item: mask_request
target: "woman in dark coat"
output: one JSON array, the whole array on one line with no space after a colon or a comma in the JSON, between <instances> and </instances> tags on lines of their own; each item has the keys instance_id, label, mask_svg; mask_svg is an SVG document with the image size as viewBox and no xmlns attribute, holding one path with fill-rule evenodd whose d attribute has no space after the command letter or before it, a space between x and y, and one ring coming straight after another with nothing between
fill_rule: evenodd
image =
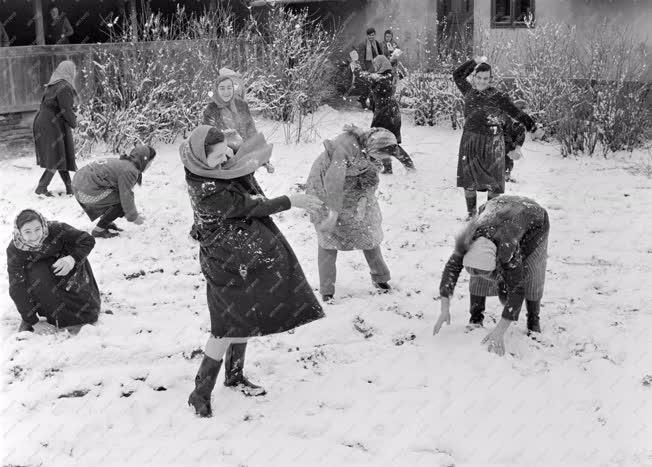
<instances>
[{"instance_id":1,"label":"woman in dark coat","mask_svg":"<svg viewBox=\"0 0 652 467\"><path fill-rule=\"evenodd\" d=\"M76 173L72 183L76 199L92 221L100 217L97 225L91 232L94 237L105 238L113 238L122 230L113 222L120 217L124 217L130 222L140 225L144 223L144 216L138 212L135 203L133 189L136 185L142 184L142 174L151 164L156 155L156 151L150 146L138 145L127 155L123 155L118 159L105 159L92 162L83 167Z\"/></svg>"},{"instance_id":2,"label":"woman in dark coat","mask_svg":"<svg viewBox=\"0 0 652 467\"><path fill-rule=\"evenodd\" d=\"M46 85L40 108L34 120L33 129L37 164L45 170L38 184L36 194L52 197L52 193L48 191L48 186L57 170L66 186L66 194L73 195L69 171L77 171L72 130L77 124L74 108L74 102L77 95L74 83L77 69L72 61L63 61L57 67Z\"/></svg>"},{"instance_id":3,"label":"woman in dark coat","mask_svg":"<svg viewBox=\"0 0 652 467\"><path fill-rule=\"evenodd\" d=\"M33 330L33 326L39 322L39 316L45 317L48 323L57 327L63 327L92 323L97 320L100 308L100 293L87 257L95 245L93 237L64 223L46 221L38 212L29 209L21 212L17 217L15 222L13 238L7 249L9 293L22 319L20 330Z\"/></svg>"},{"instance_id":4,"label":"woman in dark coat","mask_svg":"<svg viewBox=\"0 0 652 467\"><path fill-rule=\"evenodd\" d=\"M483 61L484 57L477 61L473 59L466 62L454 71L453 77L464 98L464 110L465 122L458 155L457 186L464 189L469 219L475 215L477 202L477 191L487 191L489 200L505 191L504 138L502 129L503 119L503 112L522 123L537 138L543 136L543 129L538 129L533 119L518 109L512 102L508 95L490 86L492 75L491 67ZM466 80L469 75L473 75L473 86Z\"/></svg>"},{"instance_id":5,"label":"woman in dark coat","mask_svg":"<svg viewBox=\"0 0 652 467\"><path fill-rule=\"evenodd\" d=\"M200 244L200 264L207 283L207 294L211 323L211 332L195 382L195 389L187 401L201 417L211 416L210 398L223 360L225 365L225 385L238 388L249 396L265 394L264 389L250 382L242 373L248 337L284 332L323 317L323 312L289 244L269 216L296 207L311 210L320 209L321 203L314 197L299 194L268 199L253 176L254 171L270 159L271 148L261 135L246 140L235 156L225 141L224 135L214 127L203 125L195 129L180 149Z\"/></svg>"},{"instance_id":6,"label":"woman in dark coat","mask_svg":"<svg viewBox=\"0 0 652 467\"><path fill-rule=\"evenodd\" d=\"M324 301L332 301L335 291L337 251L362 250L369 266L372 282L376 288L384 292L391 290L389 269L385 263L380 246L383 237L381 213L376 194L379 182L378 174L383 160L395 152L396 139L390 131L376 127L366 131L348 124L338 137L324 142L325 150L314 162L306 184L308 194L314 195L324 202L324 208L311 216L311 221L315 226L318 238L318 260L320 280L320 292Z\"/></svg>"},{"instance_id":7,"label":"woman in dark coat","mask_svg":"<svg viewBox=\"0 0 652 467\"><path fill-rule=\"evenodd\" d=\"M407 152L400 146L401 140L401 125L402 123L400 109L399 105L394 95L393 70L389 60L383 55L378 55L373 61L375 69L375 73L359 72L361 76L366 77L370 82L375 104L373 117L371 125L372 128L383 128L388 130L394 134L398 143L394 155L408 170L415 170L414 164ZM384 169L382 173L389 174L393 173L391 159L388 158L383 160Z\"/></svg>"},{"instance_id":8,"label":"woman in dark coat","mask_svg":"<svg viewBox=\"0 0 652 467\"><path fill-rule=\"evenodd\" d=\"M529 332L540 332L539 313L545 282L548 237L550 226L547 211L533 200L525 197L506 195L501 195L481 206L479 216L471 221L457 238L455 250L445 266L440 285L441 313L434 328L435 335L444 322L450 324L449 301L463 267L471 274L470 288L471 294L471 324L482 326L486 296L498 293L504 308L501 319L496 327L482 342L489 342L489 349L500 355L504 353L503 335L512 322L517 321L524 299L527 307L527 327Z\"/></svg>"}]
</instances>

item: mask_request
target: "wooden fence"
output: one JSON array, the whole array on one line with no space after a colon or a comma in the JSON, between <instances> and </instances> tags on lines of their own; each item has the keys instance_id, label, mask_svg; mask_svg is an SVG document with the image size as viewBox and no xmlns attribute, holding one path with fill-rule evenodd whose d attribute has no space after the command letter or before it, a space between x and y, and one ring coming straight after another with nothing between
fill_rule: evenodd
<instances>
[{"instance_id":1,"label":"wooden fence","mask_svg":"<svg viewBox=\"0 0 652 467\"><path fill-rule=\"evenodd\" d=\"M0 114L34 111L39 107L44 88L57 64L64 60L72 60L79 69L84 68L91 73L78 73L77 86L81 95L87 95L93 88L93 62L101 51L125 52L139 50L152 50L157 48L166 47L179 51L188 50L188 47L205 47L211 57L219 66L226 65L232 68L243 69L249 56L260 54L262 50L259 43L240 40L235 44L227 39L213 40L181 41L159 41L153 42L59 45L7 47L0 48Z\"/></svg>"}]
</instances>

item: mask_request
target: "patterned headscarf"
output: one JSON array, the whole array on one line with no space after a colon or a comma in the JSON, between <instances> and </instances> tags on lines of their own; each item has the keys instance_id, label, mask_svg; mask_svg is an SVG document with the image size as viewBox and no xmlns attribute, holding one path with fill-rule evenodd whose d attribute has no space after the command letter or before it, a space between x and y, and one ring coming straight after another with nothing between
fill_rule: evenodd
<instances>
[{"instance_id":1,"label":"patterned headscarf","mask_svg":"<svg viewBox=\"0 0 652 467\"><path fill-rule=\"evenodd\" d=\"M75 64L72 61L66 60L59 64L52 74L49 82L45 85L46 87L54 84L62 80L68 82L77 93L75 84L76 70Z\"/></svg>"},{"instance_id":2,"label":"patterned headscarf","mask_svg":"<svg viewBox=\"0 0 652 467\"><path fill-rule=\"evenodd\" d=\"M14 221L13 240L14 246L20 250L25 251L37 251L41 249L45 240L49 234L48 221L41 214L34 210L27 209L20 212ZM38 244L34 245L27 242L23 237L20 229L25 223L23 222L19 227L18 220L24 213L30 213L37 216L43 228L43 235Z\"/></svg>"},{"instance_id":3,"label":"patterned headscarf","mask_svg":"<svg viewBox=\"0 0 652 467\"><path fill-rule=\"evenodd\" d=\"M180 148L180 155L183 165L193 174L210 178L226 180L237 178L254 173L259 168L270 161L273 145L267 143L263 135L258 133L244 141L236 153L234 157L215 167L211 167L207 162L207 156L205 150L205 143L208 133L213 127L206 125L201 125L191 132L189 139L183 142Z\"/></svg>"}]
</instances>

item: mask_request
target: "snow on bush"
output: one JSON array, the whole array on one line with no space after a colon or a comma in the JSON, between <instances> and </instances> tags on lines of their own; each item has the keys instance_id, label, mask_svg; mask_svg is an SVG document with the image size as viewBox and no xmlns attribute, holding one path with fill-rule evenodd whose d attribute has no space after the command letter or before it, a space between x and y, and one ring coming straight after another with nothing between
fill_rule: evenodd
<instances>
[{"instance_id":1,"label":"snow on bush","mask_svg":"<svg viewBox=\"0 0 652 467\"><path fill-rule=\"evenodd\" d=\"M252 14L241 28L236 28L234 15L224 7L200 14L188 14L179 6L174 16L167 21L161 14L143 13L135 26L125 19L114 19L106 22L111 44L102 44L94 51L91 63L84 65L81 71L94 86L87 90L79 110L80 123L76 137L82 154L91 152L93 142L103 142L114 152L124 152L137 143L170 143L200 123L203 110L219 69L225 66L242 72L251 106L267 116L290 124L299 122L332 93L332 68L328 62L337 34L327 32L304 12L290 12L277 7L272 8L267 23L262 25ZM132 42L136 36L139 43Z\"/></svg>"}]
</instances>

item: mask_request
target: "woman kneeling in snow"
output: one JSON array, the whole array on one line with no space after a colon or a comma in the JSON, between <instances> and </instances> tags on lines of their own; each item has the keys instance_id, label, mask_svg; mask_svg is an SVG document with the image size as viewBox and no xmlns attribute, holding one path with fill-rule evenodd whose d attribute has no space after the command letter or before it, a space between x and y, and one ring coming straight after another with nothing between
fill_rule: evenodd
<instances>
[{"instance_id":1,"label":"woman kneeling in snow","mask_svg":"<svg viewBox=\"0 0 652 467\"><path fill-rule=\"evenodd\" d=\"M320 279L320 291L324 301L332 300L335 290L337 251L362 250L369 265L373 284L380 290L389 291L390 272L384 261L380 247L383 236L382 227L382 217L375 193L379 183L378 173L383 167L382 162L396 152L397 140L392 132L381 128L362 129L348 124L337 138L324 141L325 151L314 161L307 183L307 193L316 196L325 203L324 209L310 216L316 228L318 237L318 259Z\"/></svg>"},{"instance_id":2,"label":"woman kneeling in snow","mask_svg":"<svg viewBox=\"0 0 652 467\"><path fill-rule=\"evenodd\" d=\"M93 237L64 223L46 221L38 212L29 209L21 212L15 220L13 239L7 249L9 288L10 295L22 317L20 331L34 331L33 326L39 323L39 315L46 318L48 324L58 327L64 327L92 323L97 320L100 308L100 294L90 264L86 258L96 244Z\"/></svg>"},{"instance_id":3,"label":"woman kneeling in snow","mask_svg":"<svg viewBox=\"0 0 652 467\"><path fill-rule=\"evenodd\" d=\"M139 145L132 150L129 155L124 155L117 159L105 159L89 163L78 171L75 175L72 182L75 197L92 221L100 217L97 225L91 232L94 237L111 238L118 235L117 231L122 231L113 221L118 218L124 216L129 221L141 226L144 221L144 217L138 213L135 205L133 189L136 184L142 184L142 174L151 164L156 155L156 151L149 146Z\"/></svg>"},{"instance_id":4,"label":"woman kneeling in snow","mask_svg":"<svg viewBox=\"0 0 652 467\"><path fill-rule=\"evenodd\" d=\"M434 327L434 334L438 333L444 321L450 325L450 300L462 268L466 268L471 275L470 287L472 312L471 323L482 325L485 296L489 295L492 284L497 283L500 299L504 306L502 318L496 327L482 342L489 342L489 350L504 355L504 333L513 320L517 322L524 298L527 306L527 327L529 332L540 332L539 317L540 302L544 290L549 222L547 211L531 199L518 196L502 195L489 201L479 209L481 214L470 222L461 235L457 237L455 250L445 266L440 285L441 313Z\"/></svg>"},{"instance_id":5,"label":"woman kneeling in snow","mask_svg":"<svg viewBox=\"0 0 652 467\"><path fill-rule=\"evenodd\" d=\"M225 142L223 133L213 127L202 125L195 129L180 149L200 247L200 264L207 283L207 296L211 322L211 332L195 382L195 388L188 401L199 416L211 416L210 398L223 360L225 365L225 385L238 388L247 395L263 395L264 389L250 382L242 373L248 337L267 335L286 331L323 317L323 312L289 244L269 216L294 207L310 210L317 210L322 205L317 198L300 194L267 199L252 174L270 158L271 148L260 135L245 141L235 156Z\"/></svg>"}]
</instances>

